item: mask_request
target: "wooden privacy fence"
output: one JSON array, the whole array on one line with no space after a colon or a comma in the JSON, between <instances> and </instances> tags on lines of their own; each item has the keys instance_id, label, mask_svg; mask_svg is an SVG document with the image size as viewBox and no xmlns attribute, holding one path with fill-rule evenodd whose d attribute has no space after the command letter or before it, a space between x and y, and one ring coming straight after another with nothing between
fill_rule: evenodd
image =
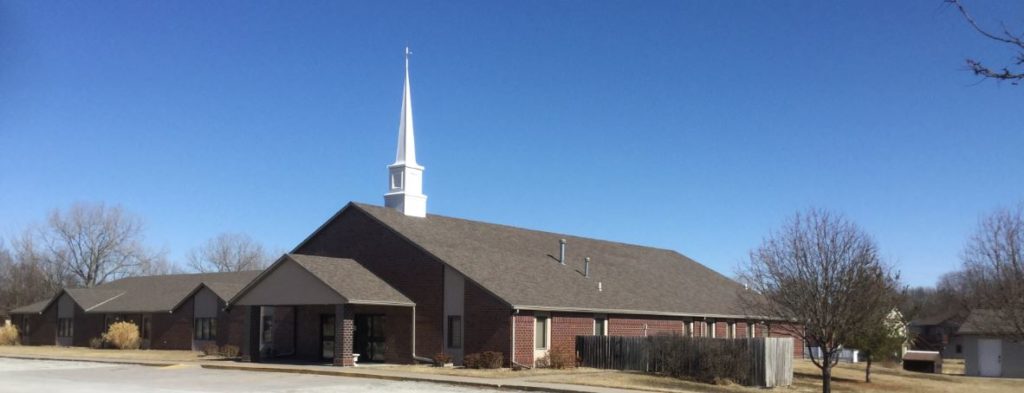
<instances>
[{"instance_id":1,"label":"wooden privacy fence","mask_svg":"<svg viewBox=\"0 0 1024 393\"><path fill-rule=\"evenodd\" d=\"M790 385L792 381L792 364L793 342L791 338L765 338L721 339L662 335L649 337L598 336L577 336L576 351L582 366L607 369L630 370L664 374L675 377L686 377L710 382L716 379L730 379L743 385L769 387Z\"/></svg>"}]
</instances>

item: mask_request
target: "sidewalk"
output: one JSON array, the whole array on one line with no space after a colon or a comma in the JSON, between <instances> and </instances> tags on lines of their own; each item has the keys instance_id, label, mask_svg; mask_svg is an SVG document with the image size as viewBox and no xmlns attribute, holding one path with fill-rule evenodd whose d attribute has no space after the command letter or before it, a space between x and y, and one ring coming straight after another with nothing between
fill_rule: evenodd
<instances>
[{"instance_id":1,"label":"sidewalk","mask_svg":"<svg viewBox=\"0 0 1024 393\"><path fill-rule=\"evenodd\" d=\"M1 358L9 358L35 360L80 361L116 364L162 367L180 364L193 364L209 369L307 374L348 377L381 379L399 381L413 381L455 385L489 389L519 390L561 393L579 393L584 392L607 393L625 393L638 391L634 390L556 383L526 381L534 376L506 378L491 378L429 374L392 370L387 367L336 367L324 365L305 365L253 363L219 360L202 360L178 362L143 360L126 360L77 356L22 355L2 354Z\"/></svg>"}]
</instances>

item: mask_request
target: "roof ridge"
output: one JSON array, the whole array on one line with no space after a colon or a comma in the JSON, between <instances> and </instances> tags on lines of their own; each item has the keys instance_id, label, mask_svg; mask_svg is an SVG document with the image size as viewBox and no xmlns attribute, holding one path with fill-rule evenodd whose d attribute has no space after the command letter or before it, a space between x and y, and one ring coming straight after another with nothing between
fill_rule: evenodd
<instances>
[{"instance_id":1,"label":"roof ridge","mask_svg":"<svg viewBox=\"0 0 1024 393\"><path fill-rule=\"evenodd\" d=\"M573 238L585 240L619 245L644 249L679 253L672 249L611 240L567 234L544 230L527 228L510 225L462 218L436 214L431 213L427 213L427 218L435 217L443 219L447 219L467 222L477 224L487 225L517 230L558 236L568 238ZM374 209L385 210L390 209L385 207L366 203L353 201L352 204L360 208L369 207Z\"/></svg>"}]
</instances>

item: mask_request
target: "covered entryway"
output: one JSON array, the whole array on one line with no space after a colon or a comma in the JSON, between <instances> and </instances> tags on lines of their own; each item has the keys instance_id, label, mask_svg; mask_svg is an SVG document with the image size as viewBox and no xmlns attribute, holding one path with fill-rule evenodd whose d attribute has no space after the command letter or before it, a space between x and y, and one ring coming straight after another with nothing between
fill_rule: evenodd
<instances>
[{"instance_id":1,"label":"covered entryway","mask_svg":"<svg viewBox=\"0 0 1024 393\"><path fill-rule=\"evenodd\" d=\"M242 355L252 361L316 362L345 366L368 362L411 363L413 359L415 305L406 297L354 260L294 254L288 254L278 260L231 300L229 307L247 307L246 330L249 338Z\"/></svg>"}]
</instances>

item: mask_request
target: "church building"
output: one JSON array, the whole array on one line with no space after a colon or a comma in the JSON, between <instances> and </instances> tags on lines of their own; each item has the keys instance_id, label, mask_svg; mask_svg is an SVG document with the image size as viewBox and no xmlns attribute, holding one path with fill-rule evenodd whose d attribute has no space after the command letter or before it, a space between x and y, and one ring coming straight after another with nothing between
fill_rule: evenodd
<instances>
[{"instance_id":1,"label":"church building","mask_svg":"<svg viewBox=\"0 0 1024 393\"><path fill-rule=\"evenodd\" d=\"M530 367L556 349L574 351L576 335L608 335L639 336L670 334L728 338L780 335L767 321L746 317L738 302L742 285L674 251L572 236L429 214L423 189L424 167L417 163L407 51L402 105L396 159L388 168L388 185L383 207L350 202L230 300L227 307L248 307L251 335L243 352L253 361L276 354L287 354L349 366L356 363L429 361L437 353L449 354L458 365L466 354L494 351L505 355L507 363ZM289 325L294 338L269 342L262 340L264 321ZM267 317L270 309L275 316L290 315L288 320ZM803 352L799 341L795 351Z\"/></svg>"}]
</instances>

